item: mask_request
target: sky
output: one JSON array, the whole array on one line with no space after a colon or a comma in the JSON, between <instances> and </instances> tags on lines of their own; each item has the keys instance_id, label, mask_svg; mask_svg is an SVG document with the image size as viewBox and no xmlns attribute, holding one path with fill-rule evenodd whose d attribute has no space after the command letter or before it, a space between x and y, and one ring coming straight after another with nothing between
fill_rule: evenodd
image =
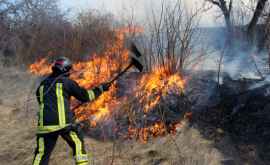
<instances>
[{"instance_id":1,"label":"sky","mask_svg":"<svg viewBox=\"0 0 270 165\"><path fill-rule=\"evenodd\" d=\"M108 12L112 13L118 17L124 17L130 15L132 10L137 21L145 21L145 19L151 10L151 8L154 8L159 9L161 4L161 0L60 0L60 5L63 10L70 9L72 13L76 13L82 11L94 9L96 9L102 12ZM222 21L217 20L217 16L219 15L216 9L214 7L213 9L201 15L201 25L204 26L216 26L222 22ZM202 4L203 0L182 0L189 9L190 10L194 9ZM175 1L173 0L165 0L168 1ZM130 12L125 12L125 11L129 11ZM243 1L247 1L249 0L245 0Z\"/></svg>"}]
</instances>

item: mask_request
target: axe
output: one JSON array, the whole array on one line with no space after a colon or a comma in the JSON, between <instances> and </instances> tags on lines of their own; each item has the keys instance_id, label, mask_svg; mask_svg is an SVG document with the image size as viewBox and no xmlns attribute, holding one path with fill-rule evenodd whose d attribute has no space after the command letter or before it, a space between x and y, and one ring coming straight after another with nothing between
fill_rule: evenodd
<instances>
[{"instance_id":1,"label":"axe","mask_svg":"<svg viewBox=\"0 0 270 165\"><path fill-rule=\"evenodd\" d=\"M124 74L133 66L141 72L143 71L143 66L135 57L131 57L131 60L129 65L123 70L114 78L108 83L112 83L122 76ZM132 43L130 49L131 52L135 54L136 57L141 57L142 55L134 43Z\"/></svg>"},{"instance_id":2,"label":"axe","mask_svg":"<svg viewBox=\"0 0 270 165\"><path fill-rule=\"evenodd\" d=\"M113 83L115 81L128 71L132 66L133 68L133 66L141 72L143 71L143 66L136 58L132 57L131 60L130 64L123 70L114 78L108 83Z\"/></svg>"}]
</instances>

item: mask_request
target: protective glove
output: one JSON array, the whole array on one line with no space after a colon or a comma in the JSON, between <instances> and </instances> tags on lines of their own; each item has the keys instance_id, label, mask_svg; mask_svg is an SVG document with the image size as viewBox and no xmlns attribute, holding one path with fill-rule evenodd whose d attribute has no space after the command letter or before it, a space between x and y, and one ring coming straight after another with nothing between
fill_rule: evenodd
<instances>
[{"instance_id":1,"label":"protective glove","mask_svg":"<svg viewBox=\"0 0 270 165\"><path fill-rule=\"evenodd\" d=\"M104 83L100 85L99 88L100 88L102 92L107 91L108 91L110 87L112 84L113 83Z\"/></svg>"}]
</instances>

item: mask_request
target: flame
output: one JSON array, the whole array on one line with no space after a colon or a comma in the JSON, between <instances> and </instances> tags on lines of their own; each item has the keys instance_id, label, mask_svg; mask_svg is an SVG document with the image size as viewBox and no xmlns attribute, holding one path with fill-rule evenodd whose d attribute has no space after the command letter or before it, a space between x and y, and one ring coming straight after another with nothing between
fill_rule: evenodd
<instances>
[{"instance_id":1,"label":"flame","mask_svg":"<svg viewBox=\"0 0 270 165\"><path fill-rule=\"evenodd\" d=\"M146 143L149 139L151 137L155 137L164 136L169 133L175 135L179 129L181 129L183 126L184 125L180 122L173 123L168 126L165 125L164 122L159 121L150 126L142 128L134 128L130 126L128 129L128 134L126 137L127 139L131 139L134 137L135 137L141 141L139 142Z\"/></svg>"},{"instance_id":2,"label":"flame","mask_svg":"<svg viewBox=\"0 0 270 165\"><path fill-rule=\"evenodd\" d=\"M171 73L169 69L163 65L161 66L156 66L152 72L144 74L140 80L138 84L138 88L136 90L136 97L139 101L142 106L142 110L146 116L159 104L162 98L166 98L170 93L180 94L179 95L183 94L184 89L186 81L181 77L181 74L177 73ZM165 125L164 121L158 121L153 124L149 126L141 128L135 128L130 126L128 130L128 134L127 138L136 137L142 142L146 143L150 137L164 136L168 133L175 134L181 126L181 122L172 123L169 125ZM183 116L188 119L191 118L192 113L187 113Z\"/></svg>"},{"instance_id":3,"label":"flame","mask_svg":"<svg viewBox=\"0 0 270 165\"><path fill-rule=\"evenodd\" d=\"M70 77L74 80L81 86L87 89L90 89L110 80L128 63L129 51L124 47L126 34L133 33L143 32L143 29L139 27L126 27L115 30L116 35L116 39L114 43L108 44L106 50L101 54L92 54L89 59L89 60L73 64L73 70ZM185 81L179 73L172 73L163 66L156 66L152 72L144 73L139 80L134 93L134 97L138 99L144 113L146 114L152 111L160 102L163 97L165 97L171 93L182 94L185 86ZM116 85L113 85L108 92L103 93L99 98L92 102L79 107L75 112L77 119L81 121L89 121L90 127L96 127L98 123L111 118L113 112L119 108L126 101L127 97L116 97L117 89ZM135 128L131 126L128 126L127 135L129 137L138 137L142 142L146 142L151 137L164 136L167 132L174 133L175 131L181 124L175 123L168 127L162 121L157 121L157 122L149 126L141 128ZM29 66L29 69L32 74L39 75L46 75L51 73L51 64L49 63L47 58L44 58ZM71 105L74 106L78 104L75 99L72 99Z\"/></svg>"},{"instance_id":4,"label":"flame","mask_svg":"<svg viewBox=\"0 0 270 165\"><path fill-rule=\"evenodd\" d=\"M45 75L51 73L51 64L49 64L46 58L44 58L39 60L35 63L30 65L29 69L30 71L30 73L37 75Z\"/></svg>"},{"instance_id":5,"label":"flame","mask_svg":"<svg viewBox=\"0 0 270 165\"><path fill-rule=\"evenodd\" d=\"M142 128L134 128L130 126L128 129L128 134L126 138L133 138L134 136L142 142L145 143L147 142L150 136L150 135L154 137L160 136L164 136L166 133L166 127L164 123L162 122L157 122L151 126Z\"/></svg>"},{"instance_id":6,"label":"flame","mask_svg":"<svg viewBox=\"0 0 270 165\"><path fill-rule=\"evenodd\" d=\"M179 73L173 73L175 74L170 73L169 69L166 69L166 67L160 66L158 66L150 73L144 75L140 81L138 90L136 96L140 100L141 104L145 105L143 109L144 112L147 113L159 103L162 96L165 96L172 92L178 93L179 94L183 93L185 84L185 80L181 77Z\"/></svg>"},{"instance_id":7,"label":"flame","mask_svg":"<svg viewBox=\"0 0 270 165\"><path fill-rule=\"evenodd\" d=\"M104 82L111 80L114 75L120 71L128 62L129 58L129 50L124 47L125 38L124 36L128 33L127 28L116 29L116 36L114 44L108 44L106 49L103 54L92 54L88 61L80 62L73 64L73 70L70 77L74 80L81 86L87 89L89 89L97 86ZM116 91L116 87L114 86L110 88L110 91L104 93L96 100L90 103L80 107L76 110L75 114L79 120L91 120L91 125L95 125L95 123L108 117L113 109L113 107L118 106L119 102L115 97ZM43 58L35 63L30 65L29 69L32 74L39 75L47 75L51 73L51 64L49 63L47 58ZM76 101L72 98L72 105L77 105ZM134 26L133 30L137 29ZM88 116L95 116L91 118Z\"/></svg>"}]
</instances>

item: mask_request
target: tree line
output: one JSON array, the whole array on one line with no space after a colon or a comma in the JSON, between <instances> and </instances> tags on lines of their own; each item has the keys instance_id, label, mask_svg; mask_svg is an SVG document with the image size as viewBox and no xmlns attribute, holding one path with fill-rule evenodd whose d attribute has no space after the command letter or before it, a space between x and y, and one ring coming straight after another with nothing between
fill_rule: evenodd
<instances>
[{"instance_id":1,"label":"tree line","mask_svg":"<svg viewBox=\"0 0 270 165\"><path fill-rule=\"evenodd\" d=\"M91 52L99 52L103 51L106 44L112 42L114 39L114 33L112 29L113 23L113 16L110 14L102 14L97 11L90 11L77 14L74 19L69 18L69 12L60 10L58 0L17 0L13 1L7 0L0 0L0 51L1 59L5 65L27 64L31 63L40 58L47 56L60 55L64 55L76 60L82 59Z\"/></svg>"},{"instance_id":2,"label":"tree line","mask_svg":"<svg viewBox=\"0 0 270 165\"><path fill-rule=\"evenodd\" d=\"M74 18L69 18L69 11L64 11L59 8L59 0L0 0L0 57L5 65L20 64L28 65L38 59L46 56L63 55L67 56L74 60L83 60L93 52L102 53L105 49L107 45L115 41L115 32L114 27L118 25L127 25L130 27L135 26L134 14L130 11L132 16L124 22L117 21L112 14L91 10L77 14ZM270 51L270 37L269 33L270 29L270 8L268 0L250 0L249 4L241 0L237 1L231 0L204 0L202 4L198 6L192 11L186 7L182 0L176 0L172 3L165 0L161 0L161 5L159 10L148 11L148 20L144 23L145 33L139 37L132 36L128 39L132 41L139 40L140 46L144 53L145 68L150 71L155 64L160 64L167 67L171 72L182 71L186 66L195 66L205 53L203 48L198 53L194 53L194 46L198 50L198 45L194 44L193 40L197 38L197 34L196 30L199 26L200 16L202 13L215 7L220 13L224 20L228 35L232 44L234 39L244 42L248 41L249 47L257 47L257 45L263 45L263 49L268 48ZM258 41L258 34L263 37ZM237 34L240 28L241 35Z\"/></svg>"}]
</instances>

